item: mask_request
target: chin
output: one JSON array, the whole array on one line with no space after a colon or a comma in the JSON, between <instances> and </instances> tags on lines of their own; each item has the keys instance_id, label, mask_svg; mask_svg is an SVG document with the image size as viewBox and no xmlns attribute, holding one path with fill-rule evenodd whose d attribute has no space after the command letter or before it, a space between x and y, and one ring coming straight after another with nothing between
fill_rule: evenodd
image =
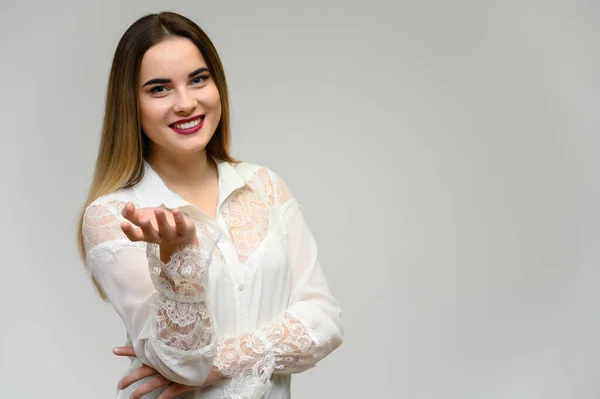
<instances>
[{"instance_id":1,"label":"chin","mask_svg":"<svg viewBox=\"0 0 600 399\"><path fill-rule=\"evenodd\" d=\"M179 155L187 155L199 152L205 149L214 134L214 130L210 129L210 126L203 126L203 128L195 134L187 136L178 134L169 128L167 131L157 132L152 132L148 137L154 144L154 146L158 147L169 153Z\"/></svg>"},{"instance_id":2,"label":"chin","mask_svg":"<svg viewBox=\"0 0 600 399\"><path fill-rule=\"evenodd\" d=\"M199 152L205 149L212 136L206 138L203 134L193 138L190 137L191 140L184 142L173 143L172 148L173 152L184 155L185 154L189 154Z\"/></svg>"},{"instance_id":3,"label":"chin","mask_svg":"<svg viewBox=\"0 0 600 399\"><path fill-rule=\"evenodd\" d=\"M179 154L183 155L195 153L199 152L205 149L207 145L207 142L202 141L201 143L197 143L181 146L183 145L175 146L173 148L173 152Z\"/></svg>"}]
</instances>

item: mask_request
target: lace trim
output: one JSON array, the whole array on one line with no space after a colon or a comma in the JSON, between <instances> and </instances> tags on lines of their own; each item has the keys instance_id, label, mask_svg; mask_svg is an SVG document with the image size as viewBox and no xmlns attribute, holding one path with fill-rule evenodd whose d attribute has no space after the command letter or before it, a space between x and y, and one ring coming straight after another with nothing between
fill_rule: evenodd
<instances>
[{"instance_id":1,"label":"lace trim","mask_svg":"<svg viewBox=\"0 0 600 399\"><path fill-rule=\"evenodd\" d=\"M131 243L122 231L120 226L124 219L121 214L123 208L127 202L112 200L114 201L110 201L99 199L86 208L83 219L83 240L87 254L93 248L104 243L109 243L119 240L124 240L128 243Z\"/></svg>"},{"instance_id":2,"label":"lace trim","mask_svg":"<svg viewBox=\"0 0 600 399\"><path fill-rule=\"evenodd\" d=\"M157 299L154 309L150 339L154 340L160 344L164 356L169 357L172 362L177 364L186 359L196 357L200 354L215 354L214 328L211 315L205 303L188 303L175 301L161 296Z\"/></svg>"},{"instance_id":3,"label":"lace trim","mask_svg":"<svg viewBox=\"0 0 600 399\"><path fill-rule=\"evenodd\" d=\"M243 188L232 200L227 202L222 209L222 215L225 222L228 227L230 237L235 246L239 260L242 263L247 261L250 256L254 253L266 236L270 226L269 219L269 212L263 199L258 191L252 188Z\"/></svg>"},{"instance_id":4,"label":"lace trim","mask_svg":"<svg viewBox=\"0 0 600 399\"><path fill-rule=\"evenodd\" d=\"M219 339L217 347L217 353L214 364L219 372L230 379L225 385L226 398L239 399L260 397L271 388L270 378L274 370L286 370L293 371L305 369L305 363L313 364L310 360L316 348L316 343L302 323L290 314L286 313L283 317L263 327L257 332L240 334Z\"/></svg>"},{"instance_id":5,"label":"lace trim","mask_svg":"<svg viewBox=\"0 0 600 399\"><path fill-rule=\"evenodd\" d=\"M173 253L169 261L165 264L160 258L160 245L148 243L146 251L151 278L160 295L155 306L151 337L163 345L163 353L175 362L198 355L197 352L214 353L216 342L214 338L214 327L212 318L206 302L206 291L208 283L209 268L217 239L206 230L198 235L200 247L185 247Z\"/></svg>"},{"instance_id":6,"label":"lace trim","mask_svg":"<svg viewBox=\"0 0 600 399\"><path fill-rule=\"evenodd\" d=\"M294 324L296 328L293 333L298 337L297 340L299 344L296 350L309 355L309 356L294 357L281 360L278 364L277 370L284 370L291 373L303 371L311 367L317 362L324 358L330 352L330 348L332 344L331 338L324 334L310 327L313 325L312 319L306 315L309 312L296 312L291 309L287 312L290 316L291 320L295 320Z\"/></svg>"},{"instance_id":7,"label":"lace trim","mask_svg":"<svg viewBox=\"0 0 600 399\"><path fill-rule=\"evenodd\" d=\"M265 168L260 168L250 182L232 198L223 204L222 211L222 216L228 228L229 235L236 249L239 263L235 272L236 278L232 278L232 272L226 268L221 269L221 278L228 283L245 283L253 278L261 263L262 256L271 250L281 251L281 242L264 242L272 239L273 229L280 229L279 233L286 243L285 229L281 228L283 219L280 213L279 201L288 201L291 197L287 188L281 179L271 171ZM249 259L253 256L257 256L253 259Z\"/></svg>"},{"instance_id":8,"label":"lace trim","mask_svg":"<svg viewBox=\"0 0 600 399\"><path fill-rule=\"evenodd\" d=\"M175 300L185 302L200 302L205 300L206 292L206 287L208 283L208 269L212 259L212 251L211 247L214 248L214 244L206 244L204 248L196 248L186 247L174 253L168 263L161 262L159 251L159 245L148 243L146 251L150 275L155 286L162 295Z\"/></svg>"},{"instance_id":9,"label":"lace trim","mask_svg":"<svg viewBox=\"0 0 600 399\"><path fill-rule=\"evenodd\" d=\"M266 337L259 334L244 334L219 340L217 347L217 354L214 364L221 374L230 379L224 385L225 399L249 399L262 397L271 387L270 378L275 365L275 359L271 351L272 346Z\"/></svg>"}]
</instances>

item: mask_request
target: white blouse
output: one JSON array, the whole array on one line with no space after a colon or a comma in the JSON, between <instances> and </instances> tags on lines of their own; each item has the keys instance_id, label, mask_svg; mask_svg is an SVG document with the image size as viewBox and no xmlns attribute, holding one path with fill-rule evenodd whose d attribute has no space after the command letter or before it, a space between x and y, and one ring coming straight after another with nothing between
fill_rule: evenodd
<instances>
[{"instance_id":1,"label":"white blouse","mask_svg":"<svg viewBox=\"0 0 600 399\"><path fill-rule=\"evenodd\" d=\"M340 305L331 294L317 258L317 246L297 203L280 177L269 169L243 162L236 164L218 161L219 195L216 218L210 216L169 189L148 163L144 161L144 176L138 184L102 197L90 204L84 214L83 235L90 272L124 323L127 331L127 344L132 345L137 355L124 375L144 363L154 368L170 380L192 386L202 385L213 364L227 378L218 384L177 396L183 398L221 399L226 398L290 398L290 375L309 369L339 346L343 339ZM187 248L173 255L167 264L160 261L157 245L129 241L119 226L125 220L120 212L127 201L139 208L156 207L179 208L194 220L201 245L197 248ZM116 398L127 398L145 379L118 393ZM164 388L144 396L149 399L158 397Z\"/></svg>"}]
</instances>

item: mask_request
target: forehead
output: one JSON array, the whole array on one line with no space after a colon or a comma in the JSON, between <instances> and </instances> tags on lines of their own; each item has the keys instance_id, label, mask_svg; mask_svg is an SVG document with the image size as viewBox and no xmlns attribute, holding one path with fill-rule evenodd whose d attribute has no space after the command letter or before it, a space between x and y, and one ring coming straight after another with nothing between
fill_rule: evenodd
<instances>
[{"instance_id":1,"label":"forehead","mask_svg":"<svg viewBox=\"0 0 600 399\"><path fill-rule=\"evenodd\" d=\"M183 77L186 78L189 73L201 67L206 67L206 63L201 53L192 41L186 38L178 37L174 37L161 41L147 50L142 59L140 73L140 80L145 80L153 78L166 78L175 79Z\"/></svg>"}]
</instances>

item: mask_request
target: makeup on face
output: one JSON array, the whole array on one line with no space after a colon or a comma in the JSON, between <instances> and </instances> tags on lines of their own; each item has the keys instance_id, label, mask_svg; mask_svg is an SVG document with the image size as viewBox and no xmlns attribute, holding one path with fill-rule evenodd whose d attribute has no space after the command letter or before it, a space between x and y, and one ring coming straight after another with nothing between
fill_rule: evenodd
<instances>
[{"instance_id":1,"label":"makeup on face","mask_svg":"<svg viewBox=\"0 0 600 399\"><path fill-rule=\"evenodd\" d=\"M202 115L198 115L191 118L182 119L175 122L168 126L176 133L182 135L190 135L198 132L202 128L205 117L203 113Z\"/></svg>"},{"instance_id":2,"label":"makeup on face","mask_svg":"<svg viewBox=\"0 0 600 399\"><path fill-rule=\"evenodd\" d=\"M220 123L221 111L220 95L210 69L196 45L187 38L174 38L160 42L149 49L144 55L140 68L138 105L141 125L155 154L162 152L174 154L187 154L204 150L210 141Z\"/></svg>"}]
</instances>

